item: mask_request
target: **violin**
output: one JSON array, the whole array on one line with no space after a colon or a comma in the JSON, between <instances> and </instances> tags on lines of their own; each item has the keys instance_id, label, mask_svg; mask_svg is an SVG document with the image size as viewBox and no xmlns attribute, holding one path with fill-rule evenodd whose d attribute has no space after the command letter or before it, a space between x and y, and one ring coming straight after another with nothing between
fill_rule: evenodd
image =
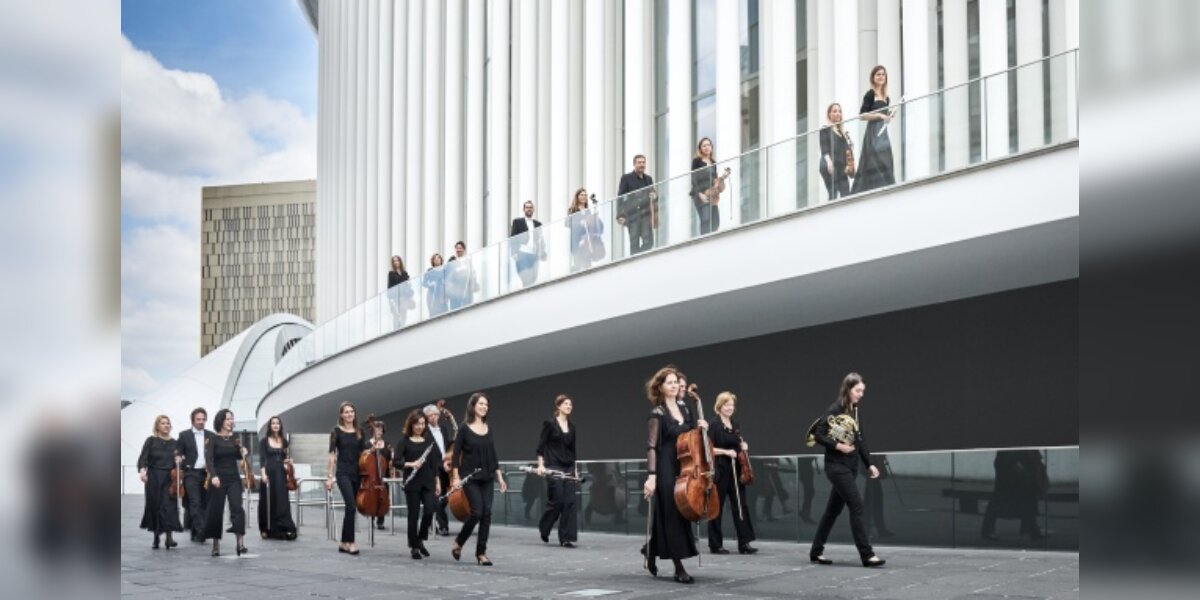
<instances>
[{"instance_id":1,"label":"violin","mask_svg":"<svg viewBox=\"0 0 1200 600\"><path fill-rule=\"evenodd\" d=\"M846 152L846 161L845 174L849 177L855 177L856 173L856 167L853 149L853 143L849 136L846 136L847 149Z\"/></svg>"},{"instance_id":2,"label":"violin","mask_svg":"<svg viewBox=\"0 0 1200 600\"><path fill-rule=\"evenodd\" d=\"M749 485L754 483L755 477L748 455L748 451L741 449L740 444L737 453L738 481L743 485ZM740 434L740 430L735 430L735 434L741 443L745 443Z\"/></svg>"},{"instance_id":3,"label":"violin","mask_svg":"<svg viewBox=\"0 0 1200 600\"><path fill-rule=\"evenodd\" d=\"M182 485L180 467L178 463L169 471L169 479L174 482L168 489L168 497L172 499L185 499L185 491Z\"/></svg>"},{"instance_id":4,"label":"violin","mask_svg":"<svg viewBox=\"0 0 1200 600\"><path fill-rule=\"evenodd\" d=\"M290 461L290 434L288 434L288 442L285 446L284 453L284 469L286 477L286 489L289 491L294 491L298 490L298 483L295 476L295 472L293 464Z\"/></svg>"},{"instance_id":5,"label":"violin","mask_svg":"<svg viewBox=\"0 0 1200 600\"><path fill-rule=\"evenodd\" d=\"M391 462L384 455L385 449L375 447L374 442L371 448L362 452L359 457L358 464L361 477L361 486L356 498L357 510L362 514L370 517L382 517L390 513L391 508L390 493L390 487L384 480ZM377 441L382 439L381 431L382 421L378 420L372 420L371 425L376 432L372 439Z\"/></svg>"},{"instance_id":6,"label":"violin","mask_svg":"<svg viewBox=\"0 0 1200 600\"><path fill-rule=\"evenodd\" d=\"M680 468L680 472L675 482L674 498L681 515L688 521L713 520L718 517L720 509L719 497L714 479L715 475L711 440L703 429L698 427L680 435L675 442ZM704 421L702 402L696 391L698 386L693 383L688 386L688 393L696 402L699 420Z\"/></svg>"},{"instance_id":7,"label":"violin","mask_svg":"<svg viewBox=\"0 0 1200 600\"><path fill-rule=\"evenodd\" d=\"M257 479L254 475L248 459L248 453L241 455L240 464L242 468L243 485L246 491L254 491L257 487ZM235 444L241 451L242 447L240 438L235 438Z\"/></svg>"}]
</instances>

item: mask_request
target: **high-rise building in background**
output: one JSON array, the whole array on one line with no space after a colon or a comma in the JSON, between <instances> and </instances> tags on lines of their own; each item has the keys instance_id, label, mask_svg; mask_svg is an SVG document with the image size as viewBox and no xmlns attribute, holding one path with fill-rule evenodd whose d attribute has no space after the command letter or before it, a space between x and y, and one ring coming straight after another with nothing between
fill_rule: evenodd
<instances>
[{"instance_id":1,"label":"high-rise building in background","mask_svg":"<svg viewBox=\"0 0 1200 600\"><path fill-rule=\"evenodd\" d=\"M314 260L315 180L203 187L202 191L201 254L201 357L263 318L274 313L290 313L311 321L314 315Z\"/></svg>"}]
</instances>

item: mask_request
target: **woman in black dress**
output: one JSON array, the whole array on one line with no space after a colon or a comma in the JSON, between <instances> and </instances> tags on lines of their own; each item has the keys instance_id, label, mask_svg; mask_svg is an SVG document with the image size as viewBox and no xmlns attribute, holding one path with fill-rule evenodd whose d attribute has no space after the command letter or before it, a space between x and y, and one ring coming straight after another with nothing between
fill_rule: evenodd
<instances>
[{"instance_id":1,"label":"woman in black dress","mask_svg":"<svg viewBox=\"0 0 1200 600\"><path fill-rule=\"evenodd\" d=\"M326 483L326 491L332 491L335 481L343 499L345 512L339 546L339 552L358 555L359 551L355 543L355 518L357 511L356 496L361 484L358 462L360 454L371 447L367 436L356 420L356 410L353 404L343 401L339 407L339 415L338 422L331 432L329 442L328 477ZM376 447L383 448L383 441L378 441Z\"/></svg>"},{"instance_id":2,"label":"woman in black dress","mask_svg":"<svg viewBox=\"0 0 1200 600\"><path fill-rule=\"evenodd\" d=\"M663 367L646 384L647 396L653 406L648 421L647 468L649 474L643 488L644 497L650 502L651 529L648 545L644 550L647 554L647 567L651 574L657 576L656 558L671 559L675 569L674 579L680 583L691 584L694 580L685 570L680 560L698 555L690 523L680 514L674 499L675 481L680 471L675 444L678 436L697 427L707 429L709 423L696 420L684 402L679 399L679 379L673 367Z\"/></svg>"},{"instance_id":3,"label":"woman in black dress","mask_svg":"<svg viewBox=\"0 0 1200 600\"><path fill-rule=\"evenodd\" d=\"M850 190L852 194L863 192L895 183L891 143L887 127L893 117L892 112L886 109L889 105L887 70L881 65L877 65L871 70L869 79L871 87L864 96L860 112L860 119L866 122L866 126L857 167L857 175Z\"/></svg>"},{"instance_id":4,"label":"woman in black dress","mask_svg":"<svg viewBox=\"0 0 1200 600\"><path fill-rule=\"evenodd\" d=\"M412 306L413 291L410 283L406 283L411 279L405 268L404 262L400 256L396 255L390 258L390 269L387 274L388 299L392 310L394 329L400 329L405 325L408 312Z\"/></svg>"},{"instance_id":5,"label":"woman in black dress","mask_svg":"<svg viewBox=\"0 0 1200 600\"><path fill-rule=\"evenodd\" d=\"M560 394L556 397L554 417L543 422L537 450L537 471L539 476L544 476L547 468L579 477L576 462L576 428L569 418L573 410L573 401L568 396ZM543 542L548 543L550 533L557 521L559 526L558 539L560 546L572 549L577 539L577 523L576 488L574 482L563 479L549 478L546 481L548 502L539 523L540 536Z\"/></svg>"},{"instance_id":6,"label":"woman in black dress","mask_svg":"<svg viewBox=\"0 0 1200 600\"><path fill-rule=\"evenodd\" d=\"M490 429L486 421L489 408L489 399L482 393L474 393L469 399L463 426L459 428L455 442L451 478L453 487L462 487L470 505L470 513L452 546L451 552L456 561L460 559L462 548L478 524L479 529L476 545L475 556L479 565L489 566L493 564L486 555L494 488L494 481L498 481L501 495L507 491L507 485L501 472ZM464 484L461 479L472 473L471 479Z\"/></svg>"},{"instance_id":7,"label":"woman in black dress","mask_svg":"<svg viewBox=\"0 0 1200 600\"><path fill-rule=\"evenodd\" d=\"M227 500L230 512L231 526L227 531L236 536L236 552L238 556L247 551L244 545L245 521L246 517L243 505L243 484L239 468L240 461L247 451L233 434L234 414L228 409L222 409L215 415L214 424L216 435L205 438L205 458L208 480L208 505L203 539L213 539L212 556L219 556L219 543L222 536L224 505Z\"/></svg>"},{"instance_id":8,"label":"woman in black dress","mask_svg":"<svg viewBox=\"0 0 1200 600\"><path fill-rule=\"evenodd\" d=\"M691 188L690 195L699 218L700 226L700 236L719 229L720 223L720 214L719 207L715 204L709 202L704 193L714 186L717 180L717 169L713 152L713 145L710 139L706 137L701 139L697 146L697 150L692 162Z\"/></svg>"},{"instance_id":9,"label":"woman in black dress","mask_svg":"<svg viewBox=\"0 0 1200 600\"><path fill-rule=\"evenodd\" d=\"M154 533L152 549L160 548L160 535L165 534L165 543L167 550L176 547L178 543L173 540L172 532L182 531L175 500L169 497L169 488L176 483L170 478L170 471L179 464L183 458L176 453L176 441L169 436L172 426L169 418L163 414L156 417L152 435L147 438L137 461L140 479L145 485L145 508L140 527Z\"/></svg>"},{"instance_id":10,"label":"woman in black dress","mask_svg":"<svg viewBox=\"0 0 1200 600\"><path fill-rule=\"evenodd\" d=\"M827 109L828 126L819 131L819 143L821 151L819 171L827 189L829 201L849 195L850 191L850 178L854 176L854 171L848 168L847 154L851 149L851 142L842 125L843 116L841 104L832 102Z\"/></svg>"},{"instance_id":11,"label":"woman in black dress","mask_svg":"<svg viewBox=\"0 0 1200 600\"><path fill-rule=\"evenodd\" d=\"M870 479L879 478L878 468L873 465L858 423L858 406L865 392L865 383L858 373L850 373L843 379L838 398L810 428L808 444L820 443L825 449L825 474L833 488L827 505L818 526L810 551L810 562L821 564L833 563L823 555L824 546L834 523L844 507L849 506L852 535L864 567L878 567L886 562L876 556L870 544L864 520L864 504L856 484L859 460L868 467Z\"/></svg>"},{"instance_id":12,"label":"woman in black dress","mask_svg":"<svg viewBox=\"0 0 1200 600\"><path fill-rule=\"evenodd\" d=\"M442 456L432 436L426 436L427 420L421 410L413 410L406 419L402 431L403 438L395 459L395 465L402 470L405 483L403 490L406 498L408 544L413 559L421 559L430 555L423 542L427 537L437 507L436 498L441 489L436 470L441 466Z\"/></svg>"},{"instance_id":13,"label":"woman in black dress","mask_svg":"<svg viewBox=\"0 0 1200 600\"><path fill-rule=\"evenodd\" d=\"M262 538L293 540L297 538L297 530L290 513L290 503L285 466L293 462L288 453L289 442L284 431L280 417L274 416L269 419L266 436L260 442L260 476L258 512L259 529Z\"/></svg>"},{"instance_id":14,"label":"woman in black dress","mask_svg":"<svg viewBox=\"0 0 1200 600\"><path fill-rule=\"evenodd\" d=\"M731 419L736 409L737 397L728 391L718 394L714 407L714 415L709 422L709 436L712 441L720 510L717 518L708 522L708 544L713 554L729 554L723 546L722 517L725 513L725 506L728 501L737 534L739 554L754 554L758 550L750 546L750 542L756 539L751 521L745 486L735 477L734 466L739 450L748 450L748 446L741 438L739 425Z\"/></svg>"}]
</instances>

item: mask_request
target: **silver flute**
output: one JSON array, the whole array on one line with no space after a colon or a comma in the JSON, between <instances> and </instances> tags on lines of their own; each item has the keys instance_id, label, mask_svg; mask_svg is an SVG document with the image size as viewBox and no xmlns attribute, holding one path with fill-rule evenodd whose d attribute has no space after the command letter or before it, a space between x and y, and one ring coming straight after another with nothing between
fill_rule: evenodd
<instances>
[{"instance_id":1,"label":"silver flute","mask_svg":"<svg viewBox=\"0 0 1200 600\"><path fill-rule=\"evenodd\" d=\"M582 477L559 470L553 469L544 469L544 473L543 477L555 479L566 480L582 483L586 478ZM538 475L536 467L523 466L518 469L523 472L535 475Z\"/></svg>"},{"instance_id":2,"label":"silver flute","mask_svg":"<svg viewBox=\"0 0 1200 600\"><path fill-rule=\"evenodd\" d=\"M430 444L417 460L417 466L413 467L410 473L405 477L401 483L402 488L406 487L411 482L415 475L422 467L429 453L436 444L430 442Z\"/></svg>"}]
</instances>

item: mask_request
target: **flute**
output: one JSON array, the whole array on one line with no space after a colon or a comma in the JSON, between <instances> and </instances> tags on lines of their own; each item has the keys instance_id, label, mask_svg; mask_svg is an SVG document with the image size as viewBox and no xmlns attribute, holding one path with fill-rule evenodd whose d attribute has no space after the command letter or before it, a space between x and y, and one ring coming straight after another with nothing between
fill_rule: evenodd
<instances>
[{"instance_id":1,"label":"flute","mask_svg":"<svg viewBox=\"0 0 1200 600\"><path fill-rule=\"evenodd\" d=\"M406 487L411 482L415 475L422 467L428 454L436 444L431 443L417 460L417 466L413 467L409 474L401 483L402 488Z\"/></svg>"},{"instance_id":2,"label":"flute","mask_svg":"<svg viewBox=\"0 0 1200 600\"><path fill-rule=\"evenodd\" d=\"M567 473L563 471L552 469L544 469L544 473L543 477L547 477L557 479L573 481L582 483L586 478ZM523 466L518 469L528 474L538 475L536 467Z\"/></svg>"}]
</instances>

